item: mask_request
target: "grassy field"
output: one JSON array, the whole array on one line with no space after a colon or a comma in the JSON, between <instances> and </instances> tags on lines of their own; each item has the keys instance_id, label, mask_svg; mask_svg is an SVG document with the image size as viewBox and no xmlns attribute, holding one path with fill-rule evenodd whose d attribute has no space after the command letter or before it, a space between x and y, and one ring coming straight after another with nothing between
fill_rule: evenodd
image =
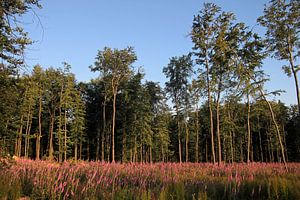
<instances>
[{"instance_id":1,"label":"grassy field","mask_svg":"<svg viewBox=\"0 0 300 200\"><path fill-rule=\"evenodd\" d=\"M159 163L151 164L133 163L123 164L115 163L115 164L99 162L66 162L61 164L47 161L36 161L21 159L14 160L2 159L0 163L0 199L19 199L22 197L33 199L136 199L245 199L300 199L300 163L288 163L288 171L286 171L284 165L279 163L262 163L240 164L225 164L220 166L207 163L185 163L181 164L175 163Z\"/></svg>"}]
</instances>

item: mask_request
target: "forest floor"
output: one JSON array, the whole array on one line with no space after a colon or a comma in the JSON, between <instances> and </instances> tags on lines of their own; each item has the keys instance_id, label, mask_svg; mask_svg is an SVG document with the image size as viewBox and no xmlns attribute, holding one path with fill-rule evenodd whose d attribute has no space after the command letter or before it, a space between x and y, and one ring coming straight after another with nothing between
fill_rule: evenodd
<instances>
[{"instance_id":1,"label":"forest floor","mask_svg":"<svg viewBox=\"0 0 300 200\"><path fill-rule=\"evenodd\" d=\"M60 163L45 161L36 161L25 159L19 159L15 160L7 159L0 159L0 199L83 199L185 199L300 199L300 163L287 163L288 171L282 163L249 163L251 164L240 163L216 165L209 163L156 163L152 164L146 163L129 163L125 164L100 162L70 161L59 164Z\"/></svg>"}]
</instances>

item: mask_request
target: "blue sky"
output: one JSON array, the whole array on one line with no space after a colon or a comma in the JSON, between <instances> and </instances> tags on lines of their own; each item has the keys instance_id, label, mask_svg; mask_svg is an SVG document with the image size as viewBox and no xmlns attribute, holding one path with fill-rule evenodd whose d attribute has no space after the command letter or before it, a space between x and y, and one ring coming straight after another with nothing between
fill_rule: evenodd
<instances>
[{"instance_id":1,"label":"blue sky","mask_svg":"<svg viewBox=\"0 0 300 200\"><path fill-rule=\"evenodd\" d=\"M91 72L88 67L93 63L98 50L106 46L114 48L123 48L129 46L133 46L138 56L138 60L135 64L136 67L141 66L145 69L146 79L158 82L163 86L166 79L162 72L162 68L167 65L170 57L175 56L179 56L190 51L193 45L189 37L187 36L191 28L193 17L203 6L204 1L196 0L82 0L42 0L41 2L43 9L35 11L41 22L41 26L38 22L38 20L32 12L28 13L24 19L25 28L29 33L30 37L36 42L27 50L26 57L26 61L29 66L39 64L46 68L51 66L56 67L61 67L64 60L72 65L72 71L76 76L79 81L88 81L92 78L94 78L99 74ZM234 0L211 0L206 2L212 2L222 7L223 11L231 11L235 13L238 21L244 22L250 27L255 26L257 17L262 15L264 5L269 1L261 0L242 1ZM287 92L279 98L287 104L296 104L296 96L292 78L289 78L282 72L281 67L283 63L272 59L267 59L264 64L264 69L266 73L270 75L271 80L266 86L268 90L284 89ZM262 29L256 26L254 30L262 34Z\"/></svg>"}]
</instances>

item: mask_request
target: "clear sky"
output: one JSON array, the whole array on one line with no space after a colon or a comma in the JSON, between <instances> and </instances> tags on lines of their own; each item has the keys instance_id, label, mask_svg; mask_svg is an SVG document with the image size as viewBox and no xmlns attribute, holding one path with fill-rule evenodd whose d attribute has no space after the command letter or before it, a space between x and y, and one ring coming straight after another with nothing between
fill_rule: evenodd
<instances>
[{"instance_id":1,"label":"clear sky","mask_svg":"<svg viewBox=\"0 0 300 200\"><path fill-rule=\"evenodd\" d=\"M146 79L158 82L163 86L166 79L161 69L167 65L170 57L184 54L190 52L193 45L188 35L192 25L193 17L202 7L204 2L212 2L222 7L223 11L231 11L235 13L238 21L244 22L250 27L255 27L257 17L261 16L267 0L211 0L205 1L197 0L79 0L41 0L43 8L39 10L35 9L36 14L39 18L41 26L32 12L26 15L24 19L25 28L29 33L30 37L36 42L27 50L26 61L29 66L39 64L46 68L52 66L61 68L63 60L72 65L72 70L78 81L87 81L99 75L90 71L89 66L93 64L97 51L106 46L113 48L122 48L133 45L139 60L135 63L135 67L142 66L146 74ZM264 71L270 75L271 81L266 85L268 90L282 89L287 92L279 98L288 105L297 103L293 79L286 76L281 69L282 63L275 60L269 59L264 62ZM256 27L253 29L262 34L262 28Z\"/></svg>"}]
</instances>

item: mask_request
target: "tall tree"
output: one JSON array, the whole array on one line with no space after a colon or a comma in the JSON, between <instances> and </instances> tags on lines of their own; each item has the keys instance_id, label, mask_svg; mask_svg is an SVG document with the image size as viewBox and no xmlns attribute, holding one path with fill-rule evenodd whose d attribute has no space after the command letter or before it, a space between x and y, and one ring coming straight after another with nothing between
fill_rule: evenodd
<instances>
[{"instance_id":1,"label":"tall tree","mask_svg":"<svg viewBox=\"0 0 300 200\"><path fill-rule=\"evenodd\" d=\"M300 92L298 76L297 74L300 69L300 65L295 63L300 56L299 46L300 48L300 39L299 35L300 27L300 0L271 0L269 5L265 7L264 11L264 15L257 20L262 26L267 28L266 37L268 50L272 53L274 57L280 60L286 60L289 62L289 66L284 66L283 69L288 76L293 75L295 84L297 97L298 111L300 114Z\"/></svg>"},{"instance_id":2,"label":"tall tree","mask_svg":"<svg viewBox=\"0 0 300 200\"><path fill-rule=\"evenodd\" d=\"M214 46L216 41L215 34L217 30L218 26L216 25L217 15L221 12L220 7L216 6L217 5L210 3L205 4L203 8L198 15L194 16L193 24L191 32L191 38L194 45L193 49L196 57L196 64L203 67L203 71L202 69L199 76L203 76L206 81L207 94L208 100L209 113L210 123L210 130L212 154L212 160L214 164L216 162L214 142L214 129L213 112L211 96L212 88L212 78L211 74L212 64L212 56L214 52Z\"/></svg>"},{"instance_id":3,"label":"tall tree","mask_svg":"<svg viewBox=\"0 0 300 200\"><path fill-rule=\"evenodd\" d=\"M174 104L176 115L177 123L178 145L179 162L181 163L182 161L182 151L181 140L180 111L183 107L183 102L186 98L188 89L188 85L189 79L192 73L192 69L193 65L191 58L191 54L187 54L189 55L185 55L178 57L172 57L170 60L169 64L165 67L163 68L163 72L169 80L169 81L166 82L166 91L172 99L172 101Z\"/></svg>"},{"instance_id":4,"label":"tall tree","mask_svg":"<svg viewBox=\"0 0 300 200\"><path fill-rule=\"evenodd\" d=\"M33 74L32 75L34 80L37 85L38 91L37 91L38 109L38 132L36 135L36 159L39 160L40 158L41 139L42 135L42 116L43 108L44 84L44 76L45 78L44 72L41 67L42 66L36 65L33 70Z\"/></svg>"},{"instance_id":5,"label":"tall tree","mask_svg":"<svg viewBox=\"0 0 300 200\"><path fill-rule=\"evenodd\" d=\"M132 47L128 47L120 50L116 49L112 49L108 47L105 47L104 50L98 53L98 66L93 67L93 70L98 70L101 72L107 69L107 75L109 76L110 86L112 91L113 101L112 127L112 135L111 133L112 140L112 162L115 162L115 142L114 138L115 132L116 108L116 103L117 95L120 83L128 78L131 73L131 69L130 68L137 59L134 51Z\"/></svg>"}]
</instances>

